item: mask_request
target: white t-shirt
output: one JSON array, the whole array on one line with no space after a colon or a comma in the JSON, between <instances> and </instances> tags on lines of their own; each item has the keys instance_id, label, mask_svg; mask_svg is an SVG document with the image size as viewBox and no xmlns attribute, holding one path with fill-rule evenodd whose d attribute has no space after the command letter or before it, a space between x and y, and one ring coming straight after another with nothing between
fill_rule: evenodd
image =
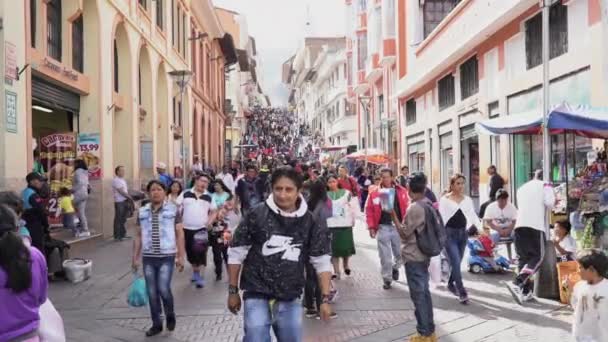
<instances>
[{"instance_id":1,"label":"white t-shirt","mask_svg":"<svg viewBox=\"0 0 608 342\"><path fill-rule=\"evenodd\" d=\"M531 180L520 187L517 192L518 208L519 206L515 229L526 227L545 232L545 217L546 209L552 209L555 203L555 195L552 186L540 180Z\"/></svg>"},{"instance_id":2,"label":"white t-shirt","mask_svg":"<svg viewBox=\"0 0 608 342\"><path fill-rule=\"evenodd\" d=\"M517 219L518 212L516 207L511 203L507 203L504 209L500 208L497 201L490 203L486 209L483 220L493 220L494 224L502 228L505 228L511 225L511 223Z\"/></svg>"},{"instance_id":3,"label":"white t-shirt","mask_svg":"<svg viewBox=\"0 0 608 342\"><path fill-rule=\"evenodd\" d=\"M177 204L181 206L183 211L182 219L184 229L189 230L198 230L207 227L210 212L218 209L213 202L211 195L206 192L199 196L195 193L193 189L190 189L183 192L177 199Z\"/></svg>"},{"instance_id":4,"label":"white t-shirt","mask_svg":"<svg viewBox=\"0 0 608 342\"><path fill-rule=\"evenodd\" d=\"M591 285L584 281L580 281L575 285L571 300L572 306L574 309L574 315L572 331L576 342L603 342L608 341L608 324L606 324L608 316L608 280L604 279L599 283L595 285Z\"/></svg>"},{"instance_id":5,"label":"white t-shirt","mask_svg":"<svg viewBox=\"0 0 608 342\"><path fill-rule=\"evenodd\" d=\"M123 202L127 200L128 199L117 191L118 190L123 190L123 192L128 193L128 191L127 182L122 178L118 177L114 177L112 183L112 190L114 199L115 200L113 201L118 203Z\"/></svg>"},{"instance_id":6,"label":"white t-shirt","mask_svg":"<svg viewBox=\"0 0 608 342\"><path fill-rule=\"evenodd\" d=\"M575 239L570 235L567 235L559 244L559 246L563 248L566 252L571 253L574 255L576 253L577 247ZM564 256L560 252L556 250L557 256L558 258ZM608 301L607 304L608 306Z\"/></svg>"}]
</instances>

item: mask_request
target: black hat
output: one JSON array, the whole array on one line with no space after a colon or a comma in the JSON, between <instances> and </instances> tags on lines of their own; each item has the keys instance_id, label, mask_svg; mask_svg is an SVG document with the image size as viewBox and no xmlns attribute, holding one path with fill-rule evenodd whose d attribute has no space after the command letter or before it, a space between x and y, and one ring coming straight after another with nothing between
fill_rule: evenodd
<instances>
[{"instance_id":1,"label":"black hat","mask_svg":"<svg viewBox=\"0 0 608 342\"><path fill-rule=\"evenodd\" d=\"M26 177L27 184L34 180L45 181L45 180L44 176L37 172L30 172Z\"/></svg>"}]
</instances>

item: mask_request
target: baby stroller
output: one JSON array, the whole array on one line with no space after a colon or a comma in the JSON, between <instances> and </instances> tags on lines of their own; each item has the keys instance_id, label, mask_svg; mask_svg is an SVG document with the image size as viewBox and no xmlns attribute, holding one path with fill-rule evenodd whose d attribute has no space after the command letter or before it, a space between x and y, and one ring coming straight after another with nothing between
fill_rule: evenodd
<instances>
[{"instance_id":1,"label":"baby stroller","mask_svg":"<svg viewBox=\"0 0 608 342\"><path fill-rule=\"evenodd\" d=\"M467 244L470 254L468 261L469 268L469 272L476 274L485 273L499 273L506 272L510 270L510 266L509 262L505 257L498 255L493 258L494 264L487 257L485 258L479 255L479 251L484 251L483 246L476 240L472 240L470 239Z\"/></svg>"}]
</instances>

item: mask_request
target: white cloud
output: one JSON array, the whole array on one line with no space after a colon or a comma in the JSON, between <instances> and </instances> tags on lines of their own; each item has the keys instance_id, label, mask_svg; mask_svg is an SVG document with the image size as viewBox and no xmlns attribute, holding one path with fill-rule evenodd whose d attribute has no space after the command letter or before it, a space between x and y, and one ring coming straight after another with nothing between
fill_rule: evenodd
<instances>
[{"instance_id":1,"label":"white cloud","mask_svg":"<svg viewBox=\"0 0 608 342\"><path fill-rule=\"evenodd\" d=\"M250 35L256 39L257 50L262 60L264 89L271 98L273 105L286 104L286 92L281 84L281 67L283 62L293 55L301 44L305 36L343 36L345 32L345 0L213 0L214 5L235 11L246 16ZM305 24L310 20L310 26Z\"/></svg>"}]
</instances>

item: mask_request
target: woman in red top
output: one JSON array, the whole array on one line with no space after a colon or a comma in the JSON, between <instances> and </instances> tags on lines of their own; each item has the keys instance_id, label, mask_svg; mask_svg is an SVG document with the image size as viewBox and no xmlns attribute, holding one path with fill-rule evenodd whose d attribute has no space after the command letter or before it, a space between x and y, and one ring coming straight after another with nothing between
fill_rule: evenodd
<instances>
[{"instance_id":1,"label":"woman in red top","mask_svg":"<svg viewBox=\"0 0 608 342\"><path fill-rule=\"evenodd\" d=\"M359 193L360 195L358 184L356 180L348 175L348 171L346 167L342 165L338 168L339 176L338 183L341 189L347 190L354 196L359 197Z\"/></svg>"}]
</instances>

